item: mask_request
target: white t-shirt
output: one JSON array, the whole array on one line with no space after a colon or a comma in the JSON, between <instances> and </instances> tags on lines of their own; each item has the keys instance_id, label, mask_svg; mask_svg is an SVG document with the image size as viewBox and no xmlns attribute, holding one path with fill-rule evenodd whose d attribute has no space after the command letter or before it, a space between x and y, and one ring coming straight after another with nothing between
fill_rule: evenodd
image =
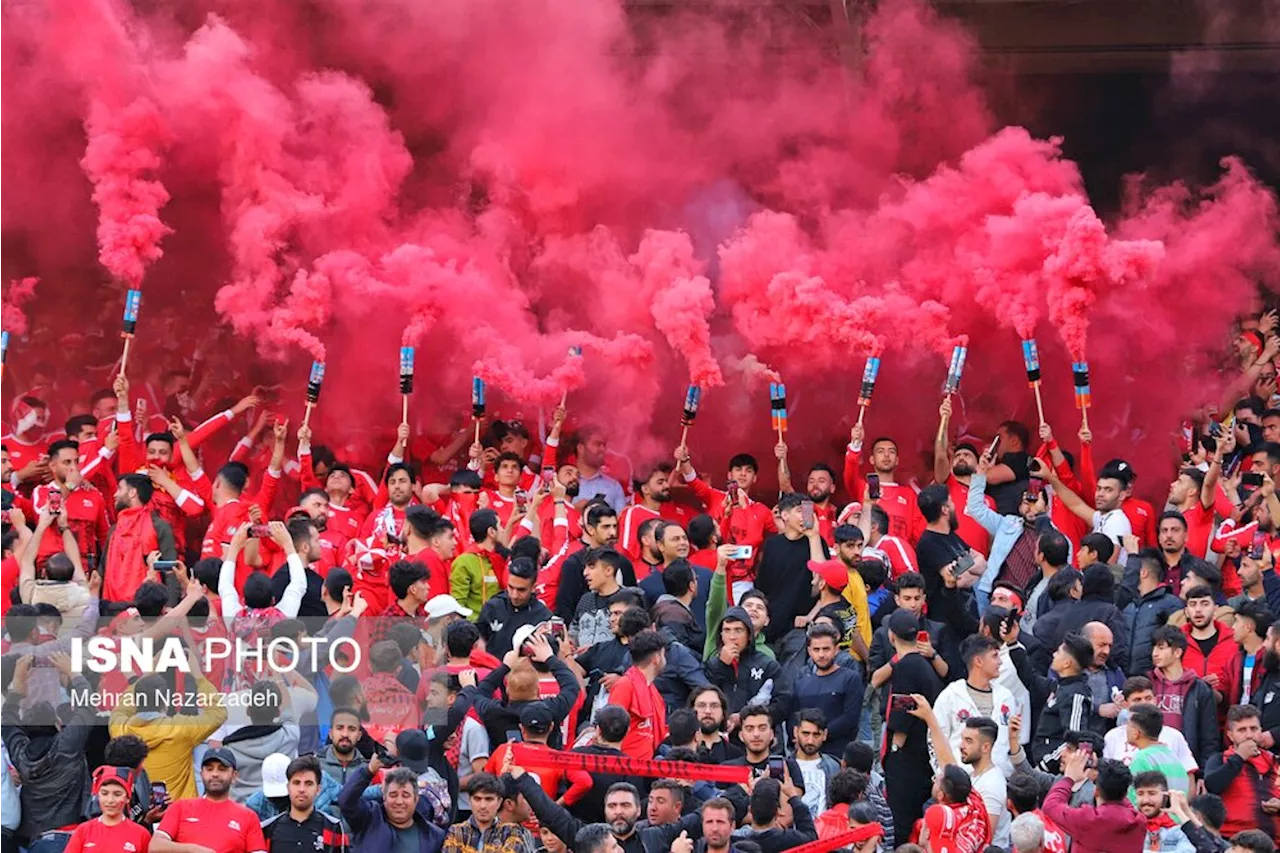
<instances>
[{"instance_id":1,"label":"white t-shirt","mask_svg":"<svg viewBox=\"0 0 1280 853\"><path fill-rule=\"evenodd\" d=\"M1116 727L1107 732L1104 738L1104 758L1119 760L1128 766L1137 752L1137 748L1127 743L1125 718L1123 711ZM1198 765L1181 731L1164 725L1157 740L1168 748L1188 772L1198 770Z\"/></svg>"},{"instance_id":2,"label":"white t-shirt","mask_svg":"<svg viewBox=\"0 0 1280 853\"><path fill-rule=\"evenodd\" d=\"M1128 556L1123 548L1123 538L1133 533L1130 521L1121 509L1116 509L1105 513L1095 510L1093 518L1093 532L1102 533L1112 540L1119 552L1116 562L1117 565L1123 566Z\"/></svg>"},{"instance_id":3,"label":"white t-shirt","mask_svg":"<svg viewBox=\"0 0 1280 853\"><path fill-rule=\"evenodd\" d=\"M821 754L816 760L810 761L803 760L803 756L797 751L794 757L801 770L804 781L804 793L802 799L812 815L816 817L826 810L826 789L828 780L822 769Z\"/></svg>"},{"instance_id":4,"label":"white t-shirt","mask_svg":"<svg viewBox=\"0 0 1280 853\"><path fill-rule=\"evenodd\" d=\"M979 776L974 776L972 766L962 765L971 775L974 789L979 793L986 807L994 829L992 844L998 847L1008 849L1011 845L1009 828L1011 821L1007 806L1007 786L1005 774L998 766L994 765Z\"/></svg>"}]
</instances>

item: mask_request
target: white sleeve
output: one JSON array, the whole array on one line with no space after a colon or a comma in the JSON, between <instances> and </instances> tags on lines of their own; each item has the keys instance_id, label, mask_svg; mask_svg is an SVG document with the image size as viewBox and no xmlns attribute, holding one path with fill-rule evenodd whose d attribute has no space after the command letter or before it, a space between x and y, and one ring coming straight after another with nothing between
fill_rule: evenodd
<instances>
[{"instance_id":1,"label":"white sleeve","mask_svg":"<svg viewBox=\"0 0 1280 853\"><path fill-rule=\"evenodd\" d=\"M278 609L289 618L296 618L307 588L307 580L305 574L305 568L296 553L290 553L286 560L289 577L288 583L277 605Z\"/></svg>"},{"instance_id":2,"label":"white sleeve","mask_svg":"<svg viewBox=\"0 0 1280 853\"><path fill-rule=\"evenodd\" d=\"M236 565L234 561L227 560L222 563L218 583L218 593L220 600L223 620L228 626L242 608L235 585L235 573Z\"/></svg>"}]
</instances>

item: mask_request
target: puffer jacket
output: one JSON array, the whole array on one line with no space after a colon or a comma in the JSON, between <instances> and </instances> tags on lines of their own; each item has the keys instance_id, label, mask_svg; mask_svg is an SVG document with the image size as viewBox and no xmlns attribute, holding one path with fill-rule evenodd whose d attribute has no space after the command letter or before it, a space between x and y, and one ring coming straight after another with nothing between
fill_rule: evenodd
<instances>
[{"instance_id":1,"label":"puffer jacket","mask_svg":"<svg viewBox=\"0 0 1280 853\"><path fill-rule=\"evenodd\" d=\"M321 783L314 802L314 808L330 815L341 820L341 811L338 804L337 799L342 787L332 776L322 773ZM263 822L281 812L275 805L259 788L244 802Z\"/></svg>"},{"instance_id":2,"label":"puffer jacket","mask_svg":"<svg viewBox=\"0 0 1280 853\"><path fill-rule=\"evenodd\" d=\"M21 819L17 833L20 840L28 842L46 831L82 822L89 789L89 771L85 755L86 741L96 722L96 711L90 702L78 704L69 725L57 730L54 725L22 726L19 720L20 696L11 692L5 699L0 716L4 743L13 766L20 774L22 781L20 793ZM92 688L82 676L74 676L68 690L89 692Z\"/></svg>"},{"instance_id":3,"label":"puffer jacket","mask_svg":"<svg viewBox=\"0 0 1280 853\"><path fill-rule=\"evenodd\" d=\"M1129 661L1118 661L1129 675L1143 675L1151 669L1152 634L1155 629L1164 625L1172 614L1183 609L1185 603L1172 593L1167 585L1162 585L1123 608L1123 613L1130 643ZM1130 557L1131 562L1137 558Z\"/></svg>"},{"instance_id":4,"label":"puffer jacket","mask_svg":"<svg viewBox=\"0 0 1280 853\"><path fill-rule=\"evenodd\" d=\"M722 633L718 630L715 636L715 653L704 663L708 678L712 684L724 691L728 700L728 714L738 713L755 698L767 701L775 724L782 724L790 701L781 682L781 667L777 661L764 655L755 648L755 633L749 615L740 607L731 607L726 611L721 623L736 621L745 625L748 636L747 648L733 665L725 664L719 656L722 645Z\"/></svg>"},{"instance_id":5,"label":"puffer jacket","mask_svg":"<svg viewBox=\"0 0 1280 853\"><path fill-rule=\"evenodd\" d=\"M1111 658L1116 661L1128 661L1129 637L1124 617L1115 605L1115 580L1109 567L1101 563L1096 563L1085 569L1082 587L1082 597L1078 600L1064 602L1037 622L1034 634L1049 650L1056 649L1068 633L1079 633L1088 622L1099 622L1104 624L1112 631L1113 639ZM1053 620L1049 618L1060 612L1060 616Z\"/></svg>"}]
</instances>

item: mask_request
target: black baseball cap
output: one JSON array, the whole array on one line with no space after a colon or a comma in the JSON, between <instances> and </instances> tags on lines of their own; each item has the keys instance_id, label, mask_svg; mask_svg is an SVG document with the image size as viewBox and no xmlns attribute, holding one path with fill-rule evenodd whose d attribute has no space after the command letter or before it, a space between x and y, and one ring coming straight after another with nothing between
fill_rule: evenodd
<instances>
[{"instance_id":1,"label":"black baseball cap","mask_svg":"<svg viewBox=\"0 0 1280 853\"><path fill-rule=\"evenodd\" d=\"M520 710L520 724L534 734L544 734L550 731L554 721L549 708L542 702L535 701L527 704Z\"/></svg>"},{"instance_id":2,"label":"black baseball cap","mask_svg":"<svg viewBox=\"0 0 1280 853\"><path fill-rule=\"evenodd\" d=\"M201 767L215 761L220 763L234 770L237 769L237 761L232 751L224 747L217 747L210 749L205 753L201 762Z\"/></svg>"}]
</instances>

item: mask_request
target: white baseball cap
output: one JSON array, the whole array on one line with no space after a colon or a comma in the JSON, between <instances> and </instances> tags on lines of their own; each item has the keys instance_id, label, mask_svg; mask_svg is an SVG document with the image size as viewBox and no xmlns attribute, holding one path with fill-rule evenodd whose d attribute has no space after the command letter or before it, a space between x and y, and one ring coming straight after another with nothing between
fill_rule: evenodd
<instances>
[{"instance_id":1,"label":"white baseball cap","mask_svg":"<svg viewBox=\"0 0 1280 853\"><path fill-rule=\"evenodd\" d=\"M263 760L262 769L262 788L265 798L288 796L288 788L287 769L291 760L288 755L281 753L274 753L269 755Z\"/></svg>"},{"instance_id":2,"label":"white baseball cap","mask_svg":"<svg viewBox=\"0 0 1280 853\"><path fill-rule=\"evenodd\" d=\"M425 612L430 619L437 619L447 615L455 614L468 619L474 611L463 606L450 595L442 594L430 599L425 606Z\"/></svg>"}]
</instances>

